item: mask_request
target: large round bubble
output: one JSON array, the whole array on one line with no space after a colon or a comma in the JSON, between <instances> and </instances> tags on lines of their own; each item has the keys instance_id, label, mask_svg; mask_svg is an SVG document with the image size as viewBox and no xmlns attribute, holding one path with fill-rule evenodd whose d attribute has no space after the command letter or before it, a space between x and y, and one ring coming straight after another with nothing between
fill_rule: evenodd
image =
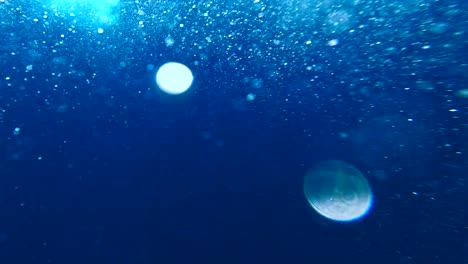
<instances>
[{"instance_id":1,"label":"large round bubble","mask_svg":"<svg viewBox=\"0 0 468 264\"><path fill-rule=\"evenodd\" d=\"M372 193L368 182L359 170L353 166L343 161L323 161L307 172L304 178L303 189L305 196L312 208L325 217L337 221L349 221L357 219L366 214L371 206L372 200Z\"/></svg>"}]
</instances>

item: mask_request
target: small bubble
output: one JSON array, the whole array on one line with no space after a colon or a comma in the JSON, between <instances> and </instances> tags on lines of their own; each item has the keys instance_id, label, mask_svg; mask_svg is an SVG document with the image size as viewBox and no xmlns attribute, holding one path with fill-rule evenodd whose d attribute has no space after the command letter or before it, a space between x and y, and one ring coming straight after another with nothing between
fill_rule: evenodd
<instances>
[{"instance_id":1,"label":"small bubble","mask_svg":"<svg viewBox=\"0 0 468 264\"><path fill-rule=\"evenodd\" d=\"M339 44L339 40L337 39L331 39L333 40L329 40L328 43L329 46L335 46Z\"/></svg>"},{"instance_id":2,"label":"small bubble","mask_svg":"<svg viewBox=\"0 0 468 264\"><path fill-rule=\"evenodd\" d=\"M175 42L173 38L169 36L165 38L165 43L167 47L173 46Z\"/></svg>"},{"instance_id":3,"label":"small bubble","mask_svg":"<svg viewBox=\"0 0 468 264\"><path fill-rule=\"evenodd\" d=\"M456 97L457 96L461 98L468 98L468 89L460 89L462 90L458 90L456 93Z\"/></svg>"},{"instance_id":4,"label":"small bubble","mask_svg":"<svg viewBox=\"0 0 468 264\"><path fill-rule=\"evenodd\" d=\"M154 70L155 66L152 64L148 64L146 68L149 72L150 71Z\"/></svg>"},{"instance_id":5,"label":"small bubble","mask_svg":"<svg viewBox=\"0 0 468 264\"><path fill-rule=\"evenodd\" d=\"M256 97L256 95L252 93L248 93L250 94L247 94L246 99L248 101L253 101Z\"/></svg>"}]
</instances>

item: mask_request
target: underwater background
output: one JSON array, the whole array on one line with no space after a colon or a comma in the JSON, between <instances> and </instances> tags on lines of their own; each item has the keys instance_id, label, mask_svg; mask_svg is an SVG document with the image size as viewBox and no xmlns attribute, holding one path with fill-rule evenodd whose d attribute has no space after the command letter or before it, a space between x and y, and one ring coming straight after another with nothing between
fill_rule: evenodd
<instances>
[{"instance_id":1,"label":"underwater background","mask_svg":"<svg viewBox=\"0 0 468 264\"><path fill-rule=\"evenodd\" d=\"M428 263L458 264L467 263L466 179L468 171L468 2L463 0L241 0L122 1L114 0L0 0L0 263L330 263ZM303 189L304 176L317 162L339 159L359 169L372 188L372 203L367 213L353 222L336 222L317 214L307 201ZM172 61L184 64L193 73L193 83L185 93L174 95L163 92L154 78L160 66Z\"/></svg>"}]
</instances>

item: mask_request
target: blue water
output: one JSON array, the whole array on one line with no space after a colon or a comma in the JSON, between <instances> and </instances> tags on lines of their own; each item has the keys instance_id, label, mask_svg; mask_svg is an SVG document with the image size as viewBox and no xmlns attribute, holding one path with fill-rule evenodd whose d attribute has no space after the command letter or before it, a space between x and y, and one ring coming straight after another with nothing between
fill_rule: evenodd
<instances>
[{"instance_id":1,"label":"blue water","mask_svg":"<svg viewBox=\"0 0 468 264\"><path fill-rule=\"evenodd\" d=\"M468 94L467 5L463 0L372 1L180 1L52 1L0 0L0 263L278 263L466 263L466 198ZM303 178L310 167L324 160L342 160L358 168L370 183L374 198L370 212L356 221L341 224L322 217L309 206L302 191ZM181 62L191 69L195 79L190 89L182 95L168 95L157 88L155 77L158 67L169 61Z\"/></svg>"}]
</instances>

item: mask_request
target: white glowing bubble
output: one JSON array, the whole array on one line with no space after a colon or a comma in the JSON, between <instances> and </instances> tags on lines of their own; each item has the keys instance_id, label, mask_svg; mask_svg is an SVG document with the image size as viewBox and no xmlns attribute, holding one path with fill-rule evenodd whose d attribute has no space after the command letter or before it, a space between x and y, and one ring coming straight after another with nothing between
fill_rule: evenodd
<instances>
[{"instance_id":1,"label":"white glowing bubble","mask_svg":"<svg viewBox=\"0 0 468 264\"><path fill-rule=\"evenodd\" d=\"M339 40L337 39L331 39L333 40L329 40L328 43L329 46L335 46L339 44Z\"/></svg>"},{"instance_id":2,"label":"white glowing bubble","mask_svg":"<svg viewBox=\"0 0 468 264\"><path fill-rule=\"evenodd\" d=\"M332 220L339 221L351 221L359 218L365 215L370 209L372 202L372 194L371 189L366 179L358 169L348 163L341 161L325 161L320 163L308 172L304 178L303 189L306 198L313 209L323 216Z\"/></svg>"},{"instance_id":3,"label":"white glowing bubble","mask_svg":"<svg viewBox=\"0 0 468 264\"><path fill-rule=\"evenodd\" d=\"M183 64L175 62L170 62L161 66L158 71L156 75L156 80L157 84L161 90L169 94L177 95L183 93L189 89L193 81L193 76L191 71L188 67Z\"/></svg>"}]
</instances>

